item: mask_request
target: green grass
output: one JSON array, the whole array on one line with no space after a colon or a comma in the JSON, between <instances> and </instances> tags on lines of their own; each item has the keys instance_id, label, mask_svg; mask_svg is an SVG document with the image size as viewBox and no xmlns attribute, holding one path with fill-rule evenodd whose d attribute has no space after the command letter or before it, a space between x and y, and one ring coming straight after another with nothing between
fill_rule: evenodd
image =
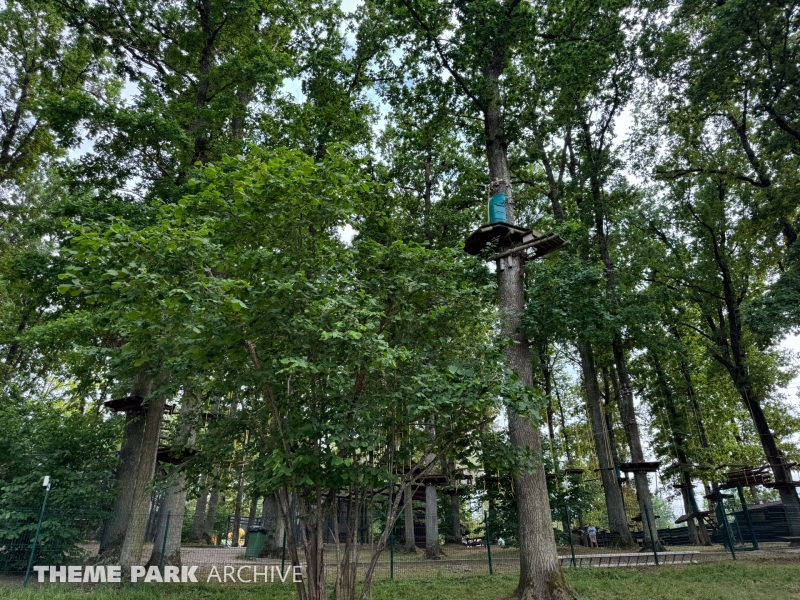
<instances>
[{"instance_id":1,"label":"green grass","mask_svg":"<svg viewBox=\"0 0 800 600\"><path fill-rule=\"evenodd\" d=\"M567 571L567 577L583 600L800 600L800 562L737 561L720 563L656 568L578 569ZM288 600L297 598L291 586L278 584L242 585L226 587L202 584L180 585L139 585L119 589L105 585L86 590L56 585L34 586L24 591L18 583L0 585L0 598L11 600ZM372 600L505 600L513 593L517 580L516 576L500 575L420 580L408 579L391 582L382 581L375 584L372 593Z\"/></svg>"}]
</instances>

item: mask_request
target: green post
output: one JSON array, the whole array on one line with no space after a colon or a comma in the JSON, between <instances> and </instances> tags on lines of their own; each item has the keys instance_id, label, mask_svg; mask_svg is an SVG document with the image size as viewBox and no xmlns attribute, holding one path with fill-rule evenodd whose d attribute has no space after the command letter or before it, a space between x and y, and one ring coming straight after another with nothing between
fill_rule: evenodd
<instances>
[{"instance_id":1,"label":"green post","mask_svg":"<svg viewBox=\"0 0 800 600\"><path fill-rule=\"evenodd\" d=\"M394 532L390 532L390 579L393 580L394 578L394 543L395 539Z\"/></svg>"},{"instance_id":2,"label":"green post","mask_svg":"<svg viewBox=\"0 0 800 600\"><path fill-rule=\"evenodd\" d=\"M759 548L758 544L746 501L743 493L743 489L740 483L737 487L738 494L741 502L744 514L749 530L751 538L753 550L758 550Z\"/></svg>"},{"instance_id":3,"label":"green post","mask_svg":"<svg viewBox=\"0 0 800 600\"><path fill-rule=\"evenodd\" d=\"M724 501L722 495L720 494L715 511L719 525L723 528L723 532L733 559L736 560L735 550L730 530L730 528L724 506Z\"/></svg>"},{"instance_id":4,"label":"green post","mask_svg":"<svg viewBox=\"0 0 800 600\"><path fill-rule=\"evenodd\" d=\"M489 524L488 514L486 511L484 513L485 517L486 541L487 545L487 554L488 558L489 574L492 575L493 573L493 567L491 551L491 544Z\"/></svg>"},{"instance_id":5,"label":"green post","mask_svg":"<svg viewBox=\"0 0 800 600\"><path fill-rule=\"evenodd\" d=\"M574 549L574 545L572 537L571 528L571 516L568 504L565 498L565 507L568 525L568 529L567 533L569 540L571 552L571 558L572 566L575 567L576 565L576 561Z\"/></svg>"},{"instance_id":6,"label":"green post","mask_svg":"<svg viewBox=\"0 0 800 600\"><path fill-rule=\"evenodd\" d=\"M281 572L285 572L284 571L286 552L286 531L284 530L283 534L282 551L281 568Z\"/></svg>"},{"instance_id":7,"label":"green post","mask_svg":"<svg viewBox=\"0 0 800 600\"><path fill-rule=\"evenodd\" d=\"M170 524L171 512L168 512L166 517L165 530L162 542L161 555L160 554L159 568L163 576L164 570L164 560L166 547L169 528Z\"/></svg>"},{"instance_id":8,"label":"green post","mask_svg":"<svg viewBox=\"0 0 800 600\"><path fill-rule=\"evenodd\" d=\"M46 476L44 480L44 485L46 489L43 504L41 510L36 532L32 545L29 560L26 571L23 587L26 587L29 580L30 573L35 554L35 551L42 524L51 485L50 484L49 476Z\"/></svg>"},{"instance_id":9,"label":"green post","mask_svg":"<svg viewBox=\"0 0 800 600\"><path fill-rule=\"evenodd\" d=\"M645 514L643 515L647 522L648 529L650 533L651 544L654 556L656 566L660 565L657 552L657 544L656 544L649 513L647 506L643 504L642 506Z\"/></svg>"}]
</instances>

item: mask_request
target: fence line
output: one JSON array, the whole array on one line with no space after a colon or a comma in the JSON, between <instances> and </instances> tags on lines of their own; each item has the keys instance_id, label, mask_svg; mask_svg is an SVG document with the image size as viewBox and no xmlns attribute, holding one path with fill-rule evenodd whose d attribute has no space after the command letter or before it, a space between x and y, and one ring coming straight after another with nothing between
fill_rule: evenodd
<instances>
[{"instance_id":1,"label":"fence line","mask_svg":"<svg viewBox=\"0 0 800 600\"><path fill-rule=\"evenodd\" d=\"M743 551L784 552L794 541L788 534L788 519L780 504L734 508L718 502L716 518L708 528L713 547L689 546L688 528L657 528L657 515L629 515L637 545L644 544L644 528L661 539L662 548L616 548L611 545L611 535L601 526L597 527L596 548L588 536L588 522L565 505L563 518L554 518L553 525L559 544L559 555L563 567L605 566L613 567L693 563L710 560L733 560ZM425 556L426 530L420 514L415 515L413 544L406 540L404 523L400 520L394 524L387 546L380 553L374 575L375 580L411 577L457 577L471 575L519 572L519 553L508 525L499 524L487 510L471 532L462 527L462 541L456 544L453 524L441 519L443 533L437 541L440 554L434 560ZM115 549L101 548L105 523L117 516L105 511L67 511L55 509L44 511L33 507L8 510L0 515L0 575L25 577L27 566L90 566L115 564ZM146 516L151 522L139 565L154 567L163 575L169 566L197 567L197 576L206 577L216 569L222 575L226 567L251 572L254 567L285 576L288 568L285 534L276 522L246 515L238 523L243 535L235 536L233 519L224 519L226 527L215 529L211 544L191 543L183 534L177 556L167 557L168 534L177 527L184 531L192 513L159 515L151 511ZM356 562L359 576L363 577L385 525L383 514L366 510L358 522ZM325 546L325 567L328 580L334 581L343 547L340 540L333 539L331 527ZM159 517L164 519L163 528L157 524Z\"/></svg>"}]
</instances>

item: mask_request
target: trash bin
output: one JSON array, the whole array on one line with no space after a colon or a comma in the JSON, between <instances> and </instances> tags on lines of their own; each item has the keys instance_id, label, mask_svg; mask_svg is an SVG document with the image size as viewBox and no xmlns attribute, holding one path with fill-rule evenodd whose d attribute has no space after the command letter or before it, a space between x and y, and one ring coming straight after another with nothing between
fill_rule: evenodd
<instances>
[{"instance_id":1,"label":"trash bin","mask_svg":"<svg viewBox=\"0 0 800 600\"><path fill-rule=\"evenodd\" d=\"M257 558L260 556L267 537L267 529L261 526L250 526L248 529L248 537L246 550L245 554L246 558Z\"/></svg>"}]
</instances>

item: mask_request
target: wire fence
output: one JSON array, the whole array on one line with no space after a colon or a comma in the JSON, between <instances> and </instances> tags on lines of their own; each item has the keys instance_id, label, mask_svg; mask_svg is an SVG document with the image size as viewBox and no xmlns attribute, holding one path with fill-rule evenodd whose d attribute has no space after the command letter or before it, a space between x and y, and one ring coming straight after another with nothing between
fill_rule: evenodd
<instances>
[{"instance_id":1,"label":"wire fence","mask_svg":"<svg viewBox=\"0 0 800 600\"><path fill-rule=\"evenodd\" d=\"M711 510L695 515L690 524L658 528L659 515L639 514L638 506L625 509L633 545L615 545L615 536L603 524L587 523L579 511L570 511L569 506L554 510L553 526L562 567L614 567L692 563L742 558L747 553L792 555L800 552L800 538L790 534L799 523L779 502L748 507L729 498L720 498ZM362 579L374 554L378 554L373 579L450 577L519 572L519 551L515 541L515 524L487 511L476 511L470 529L450 515L426 520L424 505L413 506L412 526L406 527L403 512L393 525L385 548L377 547L387 521L381 513L365 509L358 520L355 551L351 561ZM140 559L139 581L154 577L152 567L164 578L170 569L186 568L199 580L212 582L291 581L293 573L282 522L248 515L218 519L208 543L192 543L189 531L193 514L165 513L155 506L147 515L138 515L146 525ZM120 527L120 515L97 511L43 510L41 506L8 510L0 514L0 575L37 581L64 581L95 582L98 566L119 564L121 545L109 539L109 531ZM344 550L346 523L333 524L333 517L324 537L326 579L334 581ZM658 545L648 542L658 536ZM42 566L58 568L43 571Z\"/></svg>"}]
</instances>

